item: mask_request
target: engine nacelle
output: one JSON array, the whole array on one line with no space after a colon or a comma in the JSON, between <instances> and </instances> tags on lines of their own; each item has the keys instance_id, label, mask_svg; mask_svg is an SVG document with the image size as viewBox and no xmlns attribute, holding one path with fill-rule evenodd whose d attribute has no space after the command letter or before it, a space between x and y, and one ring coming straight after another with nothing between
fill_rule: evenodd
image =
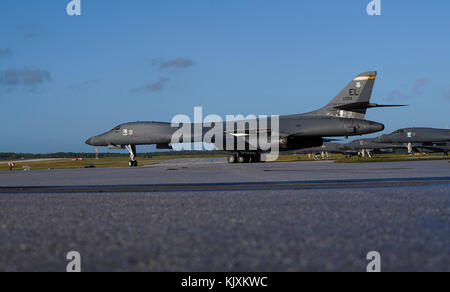
<instances>
[{"instance_id":1,"label":"engine nacelle","mask_svg":"<svg viewBox=\"0 0 450 292\"><path fill-rule=\"evenodd\" d=\"M318 147L322 146L324 141L322 137L301 137L287 136L289 137L284 137L280 138L280 150L288 151L292 150L296 150L308 148Z\"/></svg>"},{"instance_id":2,"label":"engine nacelle","mask_svg":"<svg viewBox=\"0 0 450 292\"><path fill-rule=\"evenodd\" d=\"M157 144L156 147L156 149L161 150L171 150L174 148L171 145L167 144Z\"/></svg>"}]
</instances>

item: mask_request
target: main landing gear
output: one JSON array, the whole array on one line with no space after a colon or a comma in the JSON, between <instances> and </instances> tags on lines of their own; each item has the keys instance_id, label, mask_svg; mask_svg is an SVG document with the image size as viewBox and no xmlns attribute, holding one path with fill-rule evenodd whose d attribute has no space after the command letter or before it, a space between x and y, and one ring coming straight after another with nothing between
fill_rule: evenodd
<instances>
[{"instance_id":1,"label":"main landing gear","mask_svg":"<svg viewBox=\"0 0 450 292\"><path fill-rule=\"evenodd\" d=\"M138 165L138 163L136 159L135 159L137 154L136 150L136 146L134 145L129 145L125 146L127 150L128 150L130 154L129 167L137 167Z\"/></svg>"},{"instance_id":2,"label":"main landing gear","mask_svg":"<svg viewBox=\"0 0 450 292\"><path fill-rule=\"evenodd\" d=\"M370 150L366 149L362 149L360 153L361 153L361 157L366 158L364 157L373 158L372 153L371 154Z\"/></svg>"},{"instance_id":3,"label":"main landing gear","mask_svg":"<svg viewBox=\"0 0 450 292\"><path fill-rule=\"evenodd\" d=\"M414 153L412 152L414 151L412 143L408 143L407 147L408 153L410 156L413 156Z\"/></svg>"},{"instance_id":4,"label":"main landing gear","mask_svg":"<svg viewBox=\"0 0 450 292\"><path fill-rule=\"evenodd\" d=\"M232 154L228 156L227 160L229 164L240 163L240 164L245 163L257 163L262 162L261 158L261 154L257 153L253 154L246 154L240 153L238 154Z\"/></svg>"}]
</instances>

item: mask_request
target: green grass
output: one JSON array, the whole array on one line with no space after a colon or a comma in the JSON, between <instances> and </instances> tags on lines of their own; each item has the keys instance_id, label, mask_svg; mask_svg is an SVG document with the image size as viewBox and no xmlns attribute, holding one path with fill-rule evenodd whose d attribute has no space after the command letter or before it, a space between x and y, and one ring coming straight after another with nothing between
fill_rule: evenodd
<instances>
[{"instance_id":1,"label":"green grass","mask_svg":"<svg viewBox=\"0 0 450 292\"><path fill-rule=\"evenodd\" d=\"M344 155L336 154L330 154L330 158L326 160L332 160L336 163L363 163L386 162L402 162L419 161L442 160L450 160L450 157L445 157L440 154L417 155L415 156L392 154L384 154L376 155L372 158L364 158L355 156L350 158L345 157ZM293 162L310 161L314 161L309 159L308 155L280 155L277 162Z\"/></svg>"},{"instance_id":2,"label":"green grass","mask_svg":"<svg viewBox=\"0 0 450 292\"><path fill-rule=\"evenodd\" d=\"M42 161L24 162L16 161L16 166L13 171L22 171L28 167L32 170L53 169L73 169L90 167L101 168L107 168L128 167L128 157L107 157L109 158L91 159L87 159L83 161L73 161L70 159L61 159L46 161ZM374 158L363 158L357 157L347 158L342 155L337 155L331 154L329 160L334 160L335 163L363 163L386 162L428 161L433 160L450 160L450 157L444 157L439 154L432 154L424 156L395 155L395 154L376 155ZM168 156L159 156L152 158L147 158L137 157L140 166L149 165L153 165L166 160L185 158L201 158L224 157L223 155L172 155ZM307 155L280 155L277 162L290 162L311 161ZM0 166L0 171L9 171L8 163L2 163Z\"/></svg>"},{"instance_id":3,"label":"green grass","mask_svg":"<svg viewBox=\"0 0 450 292\"><path fill-rule=\"evenodd\" d=\"M335 160L335 163L365 163L386 162L401 162L422 161L445 160L450 160L450 157L445 157L439 154L419 155L412 156L406 155L384 154L382 155L376 155L372 158L353 157L349 159L344 157L339 159Z\"/></svg>"},{"instance_id":4,"label":"green grass","mask_svg":"<svg viewBox=\"0 0 450 292\"><path fill-rule=\"evenodd\" d=\"M298 154L294 155L280 155L277 161L278 162L291 162L310 161L314 161L309 159L308 155L301 155ZM345 157L341 155L330 154L330 158L326 160L334 160L339 159Z\"/></svg>"},{"instance_id":5,"label":"green grass","mask_svg":"<svg viewBox=\"0 0 450 292\"><path fill-rule=\"evenodd\" d=\"M16 161L14 171L22 171L28 167L32 170L53 169L73 169L90 167L101 168L107 168L128 167L128 163L129 159L126 157L108 157L110 158L92 159L86 159L83 161L73 161L70 159L60 159L48 161L42 161L24 162ZM199 158L220 157L224 157L219 155L203 156L190 155L186 156L159 156L152 158L147 158L137 157L140 166L147 165L152 165L167 160L183 158ZM9 171L8 163L2 163L0 166L0 171Z\"/></svg>"}]
</instances>

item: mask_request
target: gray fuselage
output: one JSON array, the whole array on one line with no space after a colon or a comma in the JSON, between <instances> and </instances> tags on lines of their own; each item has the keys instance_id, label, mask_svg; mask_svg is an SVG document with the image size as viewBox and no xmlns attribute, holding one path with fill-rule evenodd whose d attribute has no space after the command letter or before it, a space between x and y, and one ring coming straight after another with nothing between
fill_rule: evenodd
<instances>
[{"instance_id":1,"label":"gray fuselage","mask_svg":"<svg viewBox=\"0 0 450 292\"><path fill-rule=\"evenodd\" d=\"M375 142L388 143L429 143L446 142L450 142L450 130L445 129L423 128L407 128L405 129L398 130L390 134L384 135L374 139Z\"/></svg>"},{"instance_id":2,"label":"gray fuselage","mask_svg":"<svg viewBox=\"0 0 450 292\"><path fill-rule=\"evenodd\" d=\"M298 139L321 138L325 137L354 136L367 134L381 131L385 128L383 124L365 120L329 117L315 117L299 115L279 117L279 137L292 137ZM180 129L180 125L175 125L173 128L171 123L149 122L134 122L120 125L110 131L88 139L86 143L93 146L111 146L159 144L163 145L172 143L172 137L175 132ZM205 134L213 128L195 124L186 125L192 129L192 137L182 142L186 143L201 142ZM234 129L232 133L244 133L249 130L248 123L234 122L223 123L223 129ZM199 125L202 130L202 135L194 136L194 128Z\"/></svg>"}]
</instances>

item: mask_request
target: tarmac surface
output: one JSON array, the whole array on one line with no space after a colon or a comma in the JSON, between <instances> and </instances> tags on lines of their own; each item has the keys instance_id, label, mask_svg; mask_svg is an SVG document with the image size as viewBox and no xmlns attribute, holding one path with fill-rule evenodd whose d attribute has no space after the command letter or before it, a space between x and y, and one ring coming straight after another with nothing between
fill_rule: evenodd
<instances>
[{"instance_id":1,"label":"tarmac surface","mask_svg":"<svg viewBox=\"0 0 450 292\"><path fill-rule=\"evenodd\" d=\"M174 160L154 166L136 168L56 170L0 173L0 271L66 271L66 253L78 250L82 255L82 271L365 271L368 263L366 256L369 251L381 252L383 271L450 271L450 164L446 161L420 161L395 163L335 164L327 161L313 162L227 165L222 159L197 159L193 160Z\"/></svg>"}]
</instances>

